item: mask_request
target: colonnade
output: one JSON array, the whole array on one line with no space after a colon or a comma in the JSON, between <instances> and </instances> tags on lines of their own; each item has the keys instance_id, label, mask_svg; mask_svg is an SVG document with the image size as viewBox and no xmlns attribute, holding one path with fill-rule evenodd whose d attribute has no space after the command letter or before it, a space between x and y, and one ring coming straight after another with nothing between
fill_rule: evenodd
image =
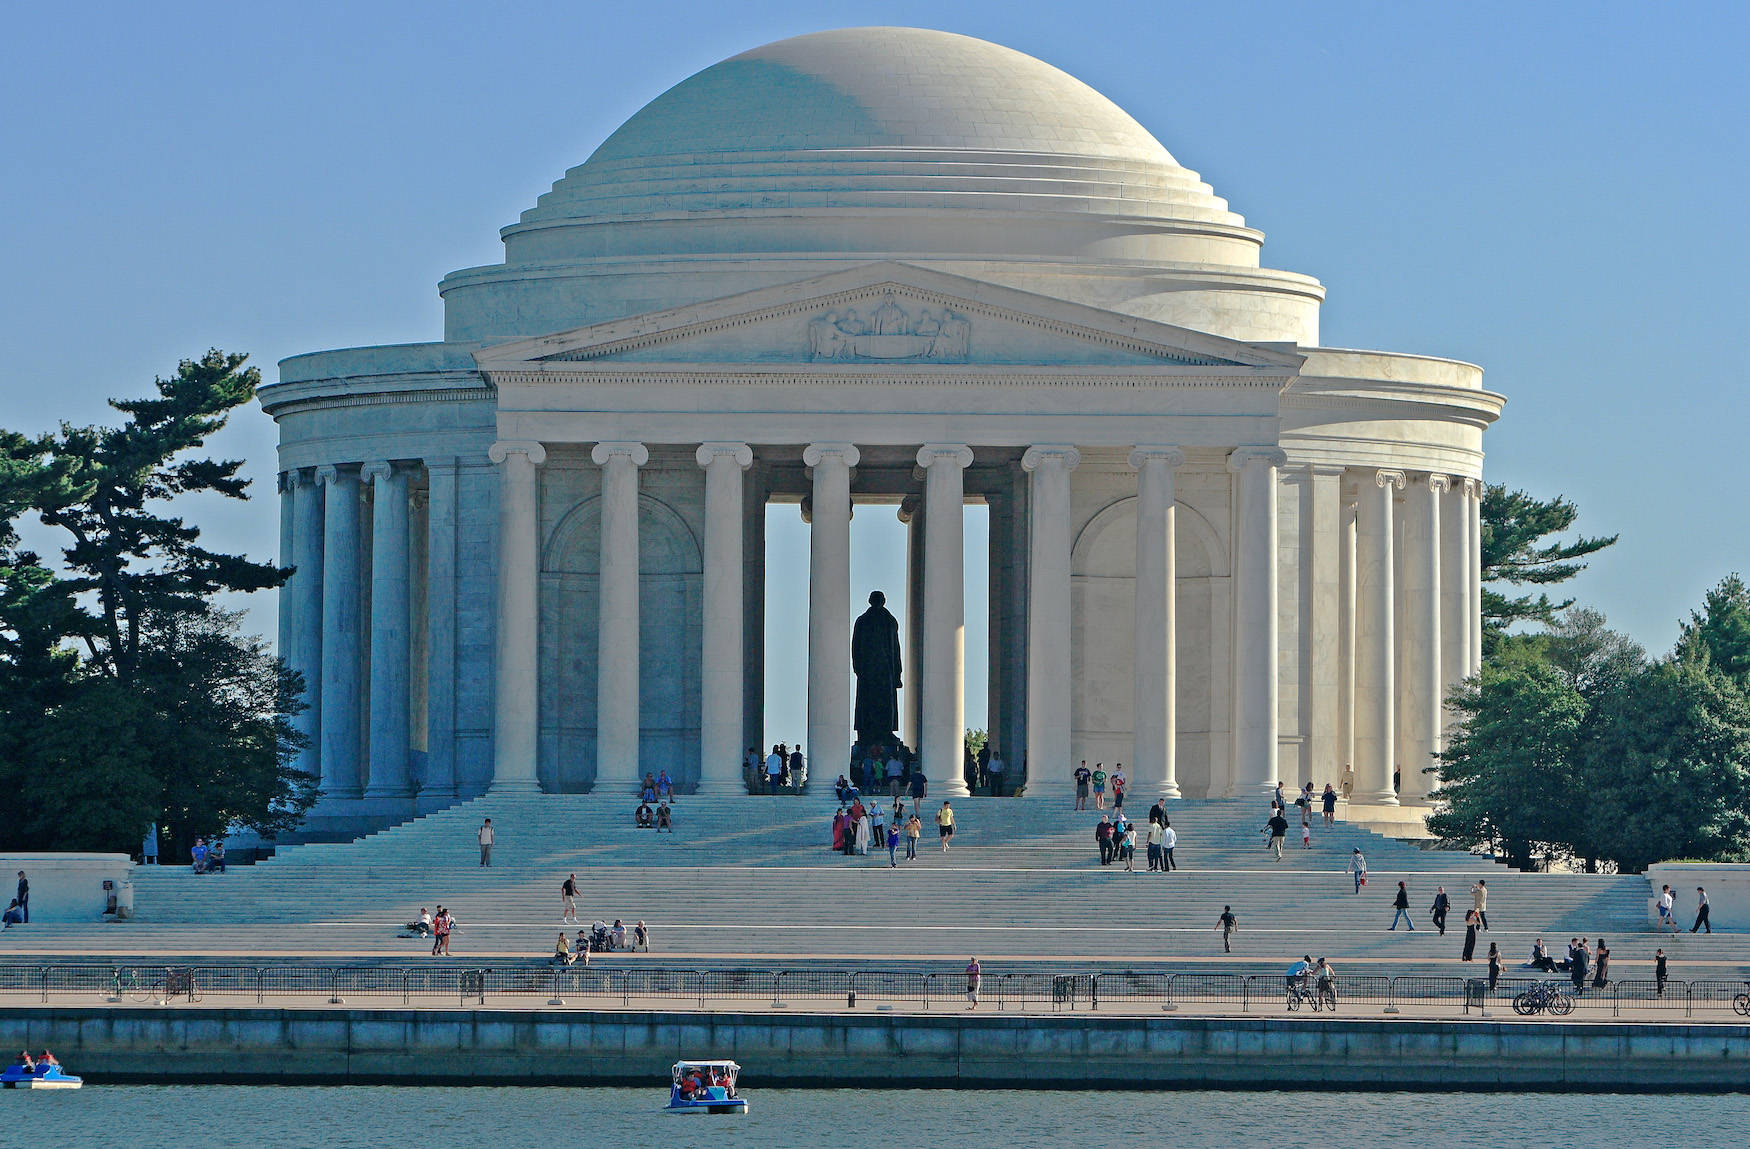
<instances>
[{"instance_id":1,"label":"colonnade","mask_svg":"<svg viewBox=\"0 0 1750 1149\"><path fill-rule=\"evenodd\" d=\"M445 741L455 689L456 459L322 466L283 474L282 543L298 570L283 599L282 647L306 682L308 708L296 720L312 740L301 757L330 798L401 799L412 794L414 650L430 665L423 711L429 746ZM1419 801L1428 791L1422 769L1443 746L1446 690L1480 666L1480 484L1473 479L1386 469L1350 470L1338 522L1337 753L1355 767L1357 801L1393 805L1392 768L1403 767L1403 801ZM1226 458L1233 477L1232 790L1255 793L1280 778L1278 503L1284 454L1267 445L1235 448ZM964 795L961 748L965 721L963 511L970 444L931 442L915 453L925 485L912 540L926 555L912 680L924 704L916 741L935 796ZM548 455L539 441L499 441L487 453L499 474L492 791L538 791L540 571L539 471ZM1026 755L1034 777L1066 777L1071 762L1072 476L1082 457L1073 444L1034 444L1019 461L1027 476ZM703 603L700 697L700 792L740 792L745 680L744 473L755 459L747 442L705 442L694 453L704 473ZM1138 444L1127 457L1137 476L1133 793L1179 797L1175 747L1177 656L1175 486L1186 454L1174 445ZM651 456L643 442L600 442L589 456L601 470L596 784L631 791L639 777L639 473ZM852 742L850 483L861 454L851 442L816 442L802 452L811 473L807 749L831 773ZM442 798L455 794L454 757L432 753L420 792ZM413 551L412 480L425 467L424 548ZM416 559L423 567L426 609L416 618L411 593ZM1050 783L1029 788L1036 797L1057 793Z\"/></svg>"}]
</instances>

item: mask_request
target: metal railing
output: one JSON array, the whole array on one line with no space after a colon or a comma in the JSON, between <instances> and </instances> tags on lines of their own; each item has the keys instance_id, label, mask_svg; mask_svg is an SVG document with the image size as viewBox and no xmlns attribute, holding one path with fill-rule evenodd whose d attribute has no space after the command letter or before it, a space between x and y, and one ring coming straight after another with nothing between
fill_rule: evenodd
<instances>
[{"instance_id":1,"label":"metal railing","mask_svg":"<svg viewBox=\"0 0 1750 1149\"><path fill-rule=\"evenodd\" d=\"M616 1007L767 1008L931 1008L967 998L967 974L954 970L900 970L624 968L519 964L501 968L478 966L276 966L54 965L0 964L0 1001L27 997L43 1003L90 998L116 1004L207 1002L216 1005L281 1001L298 1004L433 1003ZM1513 998L1535 985L1560 987L1580 1016L1649 1017L1662 1014L1750 1023L1750 983L1739 980L1622 980L1578 987L1558 975L1501 977L1492 987L1485 977L1338 975L1336 987L1339 1012L1438 1015L1511 1015ZM1284 1012L1288 994L1283 973L1177 972L1158 970L1089 971L1065 970L986 971L978 999L1000 1012L1103 1011L1121 1015L1183 1010L1214 1014L1269 1015Z\"/></svg>"}]
</instances>

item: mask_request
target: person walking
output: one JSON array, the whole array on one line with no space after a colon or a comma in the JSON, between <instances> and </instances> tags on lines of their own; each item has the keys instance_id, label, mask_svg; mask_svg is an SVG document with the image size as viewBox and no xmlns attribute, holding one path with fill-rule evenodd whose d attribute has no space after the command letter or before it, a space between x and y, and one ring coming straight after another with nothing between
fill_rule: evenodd
<instances>
[{"instance_id":1,"label":"person walking","mask_svg":"<svg viewBox=\"0 0 1750 1149\"><path fill-rule=\"evenodd\" d=\"M1285 837L1288 829L1288 823L1279 806L1269 820L1267 827L1269 838L1268 849L1272 850L1277 861L1282 860Z\"/></svg>"},{"instance_id":2,"label":"person walking","mask_svg":"<svg viewBox=\"0 0 1750 1149\"><path fill-rule=\"evenodd\" d=\"M973 957L966 968L968 1007L969 1011L977 1007L982 975L982 970L977 958Z\"/></svg>"},{"instance_id":3,"label":"person walking","mask_svg":"<svg viewBox=\"0 0 1750 1149\"><path fill-rule=\"evenodd\" d=\"M1177 834L1171 824L1170 820L1163 815L1162 826L1162 873L1177 869L1174 851L1176 846Z\"/></svg>"},{"instance_id":4,"label":"person walking","mask_svg":"<svg viewBox=\"0 0 1750 1149\"><path fill-rule=\"evenodd\" d=\"M1163 872L1161 852L1161 843L1163 835L1163 829L1160 822L1151 818L1148 828L1146 849L1148 868L1149 872Z\"/></svg>"},{"instance_id":5,"label":"person walking","mask_svg":"<svg viewBox=\"0 0 1750 1149\"><path fill-rule=\"evenodd\" d=\"M1116 766L1111 778L1111 783L1113 794L1113 809L1122 810L1127 782L1120 762Z\"/></svg>"},{"instance_id":6,"label":"person walking","mask_svg":"<svg viewBox=\"0 0 1750 1149\"><path fill-rule=\"evenodd\" d=\"M886 836L886 843L890 859L890 867L897 867L897 851L901 836L898 826L893 825L888 828Z\"/></svg>"},{"instance_id":7,"label":"person walking","mask_svg":"<svg viewBox=\"0 0 1750 1149\"><path fill-rule=\"evenodd\" d=\"M1087 766L1086 760L1082 760L1080 764L1073 772L1075 787L1075 810L1084 810L1088 808L1089 793L1092 775Z\"/></svg>"},{"instance_id":8,"label":"person walking","mask_svg":"<svg viewBox=\"0 0 1750 1149\"><path fill-rule=\"evenodd\" d=\"M1092 776L1092 780L1094 795L1095 809L1105 809L1105 792L1107 776L1103 768L1103 763L1096 763Z\"/></svg>"},{"instance_id":9,"label":"person walking","mask_svg":"<svg viewBox=\"0 0 1750 1149\"><path fill-rule=\"evenodd\" d=\"M476 834L480 849L480 855L479 866L488 868L491 864L491 857L495 836L491 818L487 817Z\"/></svg>"},{"instance_id":10,"label":"person walking","mask_svg":"<svg viewBox=\"0 0 1750 1149\"><path fill-rule=\"evenodd\" d=\"M1466 932L1461 961L1468 962L1473 960L1478 928L1478 917L1475 910L1467 911L1465 919Z\"/></svg>"},{"instance_id":11,"label":"person walking","mask_svg":"<svg viewBox=\"0 0 1750 1149\"><path fill-rule=\"evenodd\" d=\"M1662 947L1656 950L1655 961L1655 978L1658 997L1663 997L1668 974L1668 959Z\"/></svg>"},{"instance_id":12,"label":"person walking","mask_svg":"<svg viewBox=\"0 0 1750 1149\"><path fill-rule=\"evenodd\" d=\"M1352 852L1352 856L1348 867L1353 877L1354 883L1354 892L1358 895L1360 890L1366 883L1366 861L1359 847L1355 847Z\"/></svg>"},{"instance_id":13,"label":"person walking","mask_svg":"<svg viewBox=\"0 0 1750 1149\"><path fill-rule=\"evenodd\" d=\"M1476 913L1483 930L1490 930L1487 914L1487 897L1488 893L1485 880L1479 879L1472 887L1473 909Z\"/></svg>"},{"instance_id":14,"label":"person walking","mask_svg":"<svg viewBox=\"0 0 1750 1149\"><path fill-rule=\"evenodd\" d=\"M1439 936L1444 936L1446 920L1450 907L1450 900L1443 886L1438 886L1437 891L1431 906L1431 918L1438 931Z\"/></svg>"},{"instance_id":15,"label":"person walking","mask_svg":"<svg viewBox=\"0 0 1750 1149\"><path fill-rule=\"evenodd\" d=\"M562 884L561 892L562 896L562 923L568 921L574 924L579 924L576 912L575 899L577 895L576 874L572 872Z\"/></svg>"},{"instance_id":16,"label":"person walking","mask_svg":"<svg viewBox=\"0 0 1750 1149\"><path fill-rule=\"evenodd\" d=\"M1408 912L1409 902L1406 883L1401 880L1397 884L1397 889L1394 901L1394 907L1395 911L1393 921L1389 928L1389 932L1395 932L1400 919L1407 924L1410 932L1414 932L1414 925Z\"/></svg>"},{"instance_id":17,"label":"person walking","mask_svg":"<svg viewBox=\"0 0 1750 1149\"><path fill-rule=\"evenodd\" d=\"M1135 850L1136 832L1133 824L1127 824L1121 841L1120 850L1126 872L1134 872L1133 862Z\"/></svg>"},{"instance_id":18,"label":"person walking","mask_svg":"<svg viewBox=\"0 0 1750 1149\"><path fill-rule=\"evenodd\" d=\"M1502 959L1496 943L1490 942L1488 953L1489 989L1491 994L1496 990L1502 969Z\"/></svg>"},{"instance_id":19,"label":"person walking","mask_svg":"<svg viewBox=\"0 0 1750 1149\"><path fill-rule=\"evenodd\" d=\"M1334 825L1334 815L1337 798L1336 792L1330 783L1326 783L1321 799L1324 825L1328 827Z\"/></svg>"},{"instance_id":20,"label":"person walking","mask_svg":"<svg viewBox=\"0 0 1750 1149\"><path fill-rule=\"evenodd\" d=\"M1224 953L1231 953L1231 937L1237 928L1237 919L1233 912L1230 905L1224 905L1224 909L1218 920L1216 927L1222 934Z\"/></svg>"},{"instance_id":21,"label":"person walking","mask_svg":"<svg viewBox=\"0 0 1750 1149\"><path fill-rule=\"evenodd\" d=\"M1111 863L1113 855L1113 828L1107 816L1103 814L1100 820L1095 827L1095 836L1100 858L1100 863L1103 867Z\"/></svg>"},{"instance_id":22,"label":"person walking","mask_svg":"<svg viewBox=\"0 0 1750 1149\"><path fill-rule=\"evenodd\" d=\"M917 856L917 846L921 833L921 821L914 808L913 812L906 821L906 860L915 860Z\"/></svg>"},{"instance_id":23,"label":"person walking","mask_svg":"<svg viewBox=\"0 0 1750 1149\"><path fill-rule=\"evenodd\" d=\"M1658 902L1658 914L1660 925L1667 927L1670 933L1674 934L1679 931L1675 922L1674 905L1674 895L1669 885L1663 885L1661 897Z\"/></svg>"},{"instance_id":24,"label":"person walking","mask_svg":"<svg viewBox=\"0 0 1750 1149\"><path fill-rule=\"evenodd\" d=\"M921 808L921 802L927 795L927 779L921 766L914 758L909 761L910 775L910 795L914 809Z\"/></svg>"},{"instance_id":25,"label":"person walking","mask_svg":"<svg viewBox=\"0 0 1750 1149\"><path fill-rule=\"evenodd\" d=\"M1698 907L1695 922L1690 931L1693 935L1698 929L1704 929L1706 933L1711 934L1711 924L1708 897L1703 887L1697 886Z\"/></svg>"},{"instance_id":26,"label":"person walking","mask_svg":"<svg viewBox=\"0 0 1750 1149\"><path fill-rule=\"evenodd\" d=\"M1609 964L1611 953L1604 938L1600 937L1594 956L1594 970L1592 983L1595 988L1602 989L1608 985L1609 977Z\"/></svg>"},{"instance_id":27,"label":"person walking","mask_svg":"<svg viewBox=\"0 0 1750 1149\"><path fill-rule=\"evenodd\" d=\"M944 800L940 808L935 816L935 820L938 827L941 850L944 854L949 850L950 842L955 830L955 816L948 801Z\"/></svg>"}]
</instances>

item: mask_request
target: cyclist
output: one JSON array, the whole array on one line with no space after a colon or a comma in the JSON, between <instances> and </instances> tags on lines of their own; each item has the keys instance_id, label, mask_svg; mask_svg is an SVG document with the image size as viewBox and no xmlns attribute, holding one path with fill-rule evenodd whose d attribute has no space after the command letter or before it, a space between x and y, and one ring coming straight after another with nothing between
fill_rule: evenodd
<instances>
[{"instance_id":1,"label":"cyclist","mask_svg":"<svg viewBox=\"0 0 1750 1149\"><path fill-rule=\"evenodd\" d=\"M1318 998L1324 1001L1334 1009L1336 1002L1335 983L1335 971L1325 957L1320 956L1314 966L1312 972Z\"/></svg>"},{"instance_id":2,"label":"cyclist","mask_svg":"<svg viewBox=\"0 0 1750 1149\"><path fill-rule=\"evenodd\" d=\"M1306 998L1307 981L1312 968L1312 960L1309 954L1290 966L1285 977L1286 989L1290 1002L1295 1004Z\"/></svg>"}]
</instances>

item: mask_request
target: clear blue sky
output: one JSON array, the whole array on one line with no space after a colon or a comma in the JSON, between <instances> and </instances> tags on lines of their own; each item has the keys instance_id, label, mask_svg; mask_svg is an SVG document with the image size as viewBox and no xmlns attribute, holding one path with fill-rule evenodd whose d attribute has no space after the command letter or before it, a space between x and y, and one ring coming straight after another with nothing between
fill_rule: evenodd
<instances>
[{"instance_id":1,"label":"clear blue sky","mask_svg":"<svg viewBox=\"0 0 1750 1149\"><path fill-rule=\"evenodd\" d=\"M139 393L151 376L212 345L250 352L271 379L279 357L325 347L438 338L442 324L435 282L450 269L501 260L497 232L647 99L716 59L773 39L834 26L913 23L992 39L1048 60L1110 95L1267 235L1266 263L1318 276L1326 284L1325 343L1455 356L1480 363L1510 404L1487 438L1489 479L1577 500L1585 529L1624 536L1572 589L1656 653L1670 647L1677 621L1727 571L1750 569L1750 519L1740 477L1746 416L1747 188L1745 64L1750 24L1745 4L1263 4L775 3L142 4L12 6L0 50L0 425L21 429L102 418L104 397ZM240 415L219 446L249 460L261 500L200 512L211 542L269 557L277 544L272 424L254 410ZM879 552L898 532L868 526L859 545ZM976 681L968 717L982 719ZM272 605L254 616L271 633Z\"/></svg>"}]
</instances>

